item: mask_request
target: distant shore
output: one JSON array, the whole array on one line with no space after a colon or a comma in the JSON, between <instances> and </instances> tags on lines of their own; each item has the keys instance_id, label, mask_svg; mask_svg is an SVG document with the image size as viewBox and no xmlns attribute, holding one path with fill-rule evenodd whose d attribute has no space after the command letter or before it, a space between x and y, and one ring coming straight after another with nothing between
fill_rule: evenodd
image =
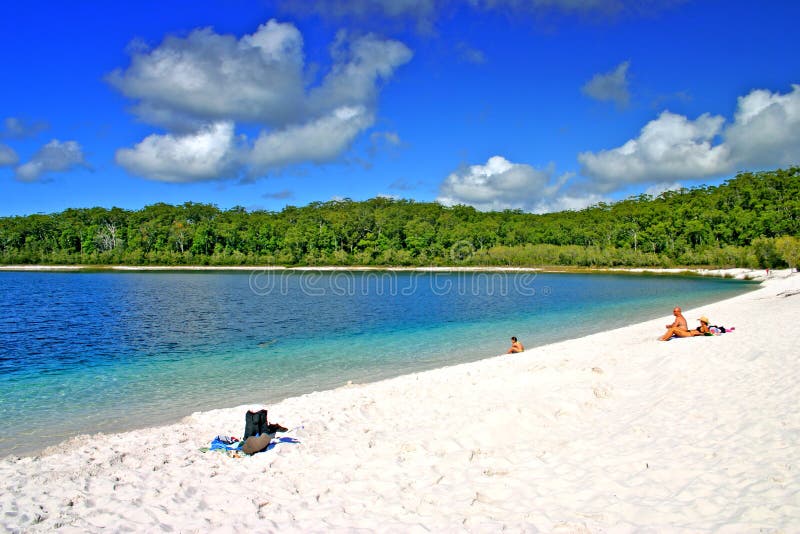
<instances>
[{"instance_id":1,"label":"distant shore","mask_svg":"<svg viewBox=\"0 0 800 534\"><path fill-rule=\"evenodd\" d=\"M583 273L658 274L684 274L738 279L742 280L763 281L769 277L765 269L681 267L672 268L640 267L605 267L591 268L550 266L546 267L458 266L430 266L416 267L394 266L289 266L262 265L232 266L206 266L188 265L166 266L90 265L0 265L0 271L45 272L108 271L129 271L133 272L160 271L164 272L175 271L262 271L266 270L279 271L391 271L424 272L509 272Z\"/></svg>"}]
</instances>

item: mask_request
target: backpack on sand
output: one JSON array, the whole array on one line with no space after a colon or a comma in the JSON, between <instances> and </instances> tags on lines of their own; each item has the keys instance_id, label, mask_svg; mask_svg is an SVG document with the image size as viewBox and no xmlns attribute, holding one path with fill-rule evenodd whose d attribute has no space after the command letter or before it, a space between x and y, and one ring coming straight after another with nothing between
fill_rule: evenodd
<instances>
[{"instance_id":1,"label":"backpack on sand","mask_svg":"<svg viewBox=\"0 0 800 534\"><path fill-rule=\"evenodd\" d=\"M244 441L249 437L267 433L268 420L267 418L268 412L265 408L255 412L251 411L247 411L245 415L245 429L242 441Z\"/></svg>"},{"instance_id":2,"label":"backpack on sand","mask_svg":"<svg viewBox=\"0 0 800 534\"><path fill-rule=\"evenodd\" d=\"M247 411L245 415L245 431L242 439L243 445L241 450L247 454L254 454L267 448L272 438L276 432L286 432L287 428L275 423L269 425L267 416L268 412L265 408L257 411Z\"/></svg>"}]
</instances>

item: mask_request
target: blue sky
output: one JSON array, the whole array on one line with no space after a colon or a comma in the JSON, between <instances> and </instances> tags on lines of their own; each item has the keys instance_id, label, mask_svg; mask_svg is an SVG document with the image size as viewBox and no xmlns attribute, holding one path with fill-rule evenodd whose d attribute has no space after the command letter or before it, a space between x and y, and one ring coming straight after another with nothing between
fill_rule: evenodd
<instances>
[{"instance_id":1,"label":"blue sky","mask_svg":"<svg viewBox=\"0 0 800 534\"><path fill-rule=\"evenodd\" d=\"M800 53L795 26L800 17L800 2L571 0L381 0L278 2L229 0L140 2L24 2L5 8L0 23L0 62L3 66L0 111L0 215L57 212L69 207L116 206L134 210L158 202L178 204L189 201L270 210L339 198L366 199L381 195L494 209L508 208L539 212L567 209L683 186L717 183L740 172L800 164Z\"/></svg>"}]
</instances>

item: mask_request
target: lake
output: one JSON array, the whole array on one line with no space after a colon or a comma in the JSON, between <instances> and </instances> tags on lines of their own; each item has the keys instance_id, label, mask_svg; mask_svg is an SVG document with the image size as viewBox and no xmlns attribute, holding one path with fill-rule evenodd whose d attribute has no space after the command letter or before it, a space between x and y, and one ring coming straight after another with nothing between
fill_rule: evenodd
<instances>
[{"instance_id":1,"label":"lake","mask_svg":"<svg viewBox=\"0 0 800 534\"><path fill-rule=\"evenodd\" d=\"M23 454L83 433L114 432L176 421L192 412L251 403L271 403L291 396L338 387L350 381L360 383L485 358L506 352L513 334L528 348L659 317L669 320L673 306L694 307L755 289L755 283L699 277L638 275L387 271L255 271L249 272L0 272L0 417L6 430L0 438L0 455Z\"/></svg>"}]
</instances>

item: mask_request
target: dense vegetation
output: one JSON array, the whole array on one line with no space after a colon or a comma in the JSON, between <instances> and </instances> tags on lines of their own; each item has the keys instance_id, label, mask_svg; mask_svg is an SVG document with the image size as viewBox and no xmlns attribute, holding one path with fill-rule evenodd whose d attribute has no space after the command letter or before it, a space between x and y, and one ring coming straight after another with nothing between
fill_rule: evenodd
<instances>
[{"instance_id":1,"label":"dense vegetation","mask_svg":"<svg viewBox=\"0 0 800 534\"><path fill-rule=\"evenodd\" d=\"M178 206L155 204L134 212L115 208L68 209L60 213L0 218L0 263L17 264L241 265L245 264L318 265L487 265L652 266L697 265L760 267L796 266L800 260L800 166L784 170L740 174L721 185L665 192L657 197L643 195L611 204L600 204L582 210L536 215L513 210L484 213L467 206L445 207L438 204L380 198L359 202L348 200L313 203L304 207L287 207L280 212L252 211L237 207L223 211L212 205L189 203Z\"/></svg>"}]
</instances>

